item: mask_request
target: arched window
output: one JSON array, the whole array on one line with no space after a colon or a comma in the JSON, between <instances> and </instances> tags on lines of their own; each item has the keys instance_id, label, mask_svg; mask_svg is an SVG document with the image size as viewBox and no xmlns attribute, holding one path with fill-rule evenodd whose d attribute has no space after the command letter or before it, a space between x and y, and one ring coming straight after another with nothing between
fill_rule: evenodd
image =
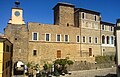
<instances>
[{"instance_id":1,"label":"arched window","mask_svg":"<svg viewBox=\"0 0 120 77\"><path fill-rule=\"evenodd\" d=\"M87 42L86 41L86 39L84 35L83 37L83 43Z\"/></svg>"},{"instance_id":2,"label":"arched window","mask_svg":"<svg viewBox=\"0 0 120 77\"><path fill-rule=\"evenodd\" d=\"M103 34L102 39L102 44L105 44L105 36Z\"/></svg>"},{"instance_id":3,"label":"arched window","mask_svg":"<svg viewBox=\"0 0 120 77\"><path fill-rule=\"evenodd\" d=\"M111 36L111 44L113 44L113 36Z\"/></svg>"},{"instance_id":4,"label":"arched window","mask_svg":"<svg viewBox=\"0 0 120 77\"><path fill-rule=\"evenodd\" d=\"M82 19L86 18L85 17L84 13L82 13Z\"/></svg>"},{"instance_id":5,"label":"arched window","mask_svg":"<svg viewBox=\"0 0 120 77\"><path fill-rule=\"evenodd\" d=\"M107 40L106 38L107 41L107 44L109 44L109 36L107 36Z\"/></svg>"},{"instance_id":6,"label":"arched window","mask_svg":"<svg viewBox=\"0 0 120 77\"><path fill-rule=\"evenodd\" d=\"M97 18L95 15L95 20L96 22Z\"/></svg>"}]
</instances>

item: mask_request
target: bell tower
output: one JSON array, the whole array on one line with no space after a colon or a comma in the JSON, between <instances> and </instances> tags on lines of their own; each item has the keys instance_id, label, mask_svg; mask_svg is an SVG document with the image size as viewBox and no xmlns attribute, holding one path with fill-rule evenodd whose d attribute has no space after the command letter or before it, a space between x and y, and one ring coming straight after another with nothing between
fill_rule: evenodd
<instances>
[{"instance_id":1,"label":"bell tower","mask_svg":"<svg viewBox=\"0 0 120 77\"><path fill-rule=\"evenodd\" d=\"M12 14L10 19L8 23L9 24L17 24L22 25L20 24L25 24L24 20L23 19L23 9L19 7L20 3L21 2L17 1L15 3L15 7L12 8Z\"/></svg>"},{"instance_id":2,"label":"bell tower","mask_svg":"<svg viewBox=\"0 0 120 77\"><path fill-rule=\"evenodd\" d=\"M28 62L28 29L23 19L23 9L19 7L20 3L18 0L16 0L15 5L14 9L13 7L12 10L12 14L11 18L8 23L8 24L4 30L4 33L6 37L10 40L13 45L12 61L12 75L17 75L19 70L18 69L17 63L22 63L22 65L25 64L29 63ZM22 74L24 74L24 69L22 69Z\"/></svg>"}]
</instances>

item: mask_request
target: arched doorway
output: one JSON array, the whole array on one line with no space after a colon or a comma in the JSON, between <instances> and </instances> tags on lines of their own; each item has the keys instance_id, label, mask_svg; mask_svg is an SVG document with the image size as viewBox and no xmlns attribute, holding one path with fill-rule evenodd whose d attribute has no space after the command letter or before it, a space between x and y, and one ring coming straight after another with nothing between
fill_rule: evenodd
<instances>
[{"instance_id":1,"label":"arched doorway","mask_svg":"<svg viewBox=\"0 0 120 77\"><path fill-rule=\"evenodd\" d=\"M23 75L24 73L24 63L22 61L18 61L14 63L14 75Z\"/></svg>"}]
</instances>

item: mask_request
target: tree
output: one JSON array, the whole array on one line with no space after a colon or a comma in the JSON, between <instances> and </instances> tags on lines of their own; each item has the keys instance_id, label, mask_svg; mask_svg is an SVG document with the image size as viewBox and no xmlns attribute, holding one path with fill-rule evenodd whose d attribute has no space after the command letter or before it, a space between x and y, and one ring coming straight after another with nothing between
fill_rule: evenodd
<instances>
[{"instance_id":1,"label":"tree","mask_svg":"<svg viewBox=\"0 0 120 77\"><path fill-rule=\"evenodd\" d=\"M64 73L68 73L67 69L67 65L69 65L69 66L73 64L73 61L66 59L58 59L54 61L55 68L59 73L60 74Z\"/></svg>"},{"instance_id":2,"label":"tree","mask_svg":"<svg viewBox=\"0 0 120 77\"><path fill-rule=\"evenodd\" d=\"M69 71L70 69L70 65L73 65L74 62L72 60L68 60L67 63L69 66Z\"/></svg>"}]
</instances>

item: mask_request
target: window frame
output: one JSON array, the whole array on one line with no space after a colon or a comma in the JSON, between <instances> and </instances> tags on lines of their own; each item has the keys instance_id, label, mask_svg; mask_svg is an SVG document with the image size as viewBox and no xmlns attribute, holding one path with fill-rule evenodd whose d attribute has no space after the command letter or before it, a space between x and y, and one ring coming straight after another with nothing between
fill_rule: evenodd
<instances>
[{"instance_id":1,"label":"window frame","mask_svg":"<svg viewBox=\"0 0 120 77\"><path fill-rule=\"evenodd\" d=\"M80 35L76 35L76 41L77 43L80 43ZM79 42L78 41L78 36L79 38Z\"/></svg>"},{"instance_id":2,"label":"window frame","mask_svg":"<svg viewBox=\"0 0 120 77\"><path fill-rule=\"evenodd\" d=\"M95 37L94 39L94 43L97 44L98 42L98 37Z\"/></svg>"},{"instance_id":3,"label":"window frame","mask_svg":"<svg viewBox=\"0 0 120 77\"><path fill-rule=\"evenodd\" d=\"M94 15L94 20L97 21L97 17L98 16Z\"/></svg>"},{"instance_id":4,"label":"window frame","mask_svg":"<svg viewBox=\"0 0 120 77\"><path fill-rule=\"evenodd\" d=\"M62 55L61 50L57 50L57 55L56 56L57 58L61 58Z\"/></svg>"},{"instance_id":5,"label":"window frame","mask_svg":"<svg viewBox=\"0 0 120 77\"><path fill-rule=\"evenodd\" d=\"M82 19L85 19L85 13L83 11L82 15Z\"/></svg>"},{"instance_id":6,"label":"window frame","mask_svg":"<svg viewBox=\"0 0 120 77\"><path fill-rule=\"evenodd\" d=\"M82 43L86 43L86 36L82 36ZM85 37L85 39L83 37ZM85 40L85 41L84 41Z\"/></svg>"},{"instance_id":7,"label":"window frame","mask_svg":"<svg viewBox=\"0 0 120 77\"><path fill-rule=\"evenodd\" d=\"M102 24L101 29L104 30L105 30L105 26L106 25Z\"/></svg>"},{"instance_id":8,"label":"window frame","mask_svg":"<svg viewBox=\"0 0 120 77\"><path fill-rule=\"evenodd\" d=\"M105 37L106 39L105 35L103 35L102 34L102 44L105 44L106 42L106 40ZM104 36L104 39L103 41L103 37Z\"/></svg>"},{"instance_id":9,"label":"window frame","mask_svg":"<svg viewBox=\"0 0 120 77\"><path fill-rule=\"evenodd\" d=\"M36 56L37 56L37 50L35 50L37 49L33 50L33 54L31 55ZM36 51L36 52L35 53L35 51Z\"/></svg>"},{"instance_id":10,"label":"window frame","mask_svg":"<svg viewBox=\"0 0 120 77\"><path fill-rule=\"evenodd\" d=\"M68 42L69 42L69 36L70 35L65 34L64 37L64 42ZM67 41L66 40L66 35L67 35Z\"/></svg>"},{"instance_id":11,"label":"window frame","mask_svg":"<svg viewBox=\"0 0 120 77\"><path fill-rule=\"evenodd\" d=\"M108 35L106 38L106 44L110 44L110 37Z\"/></svg>"},{"instance_id":12,"label":"window frame","mask_svg":"<svg viewBox=\"0 0 120 77\"><path fill-rule=\"evenodd\" d=\"M114 36L110 36L110 44L112 44L113 46L114 42Z\"/></svg>"},{"instance_id":13,"label":"window frame","mask_svg":"<svg viewBox=\"0 0 120 77\"><path fill-rule=\"evenodd\" d=\"M45 34L45 41L48 41L48 42L51 41L51 34L50 33L46 33ZM47 40L47 34L49 35L49 39L48 37L49 40Z\"/></svg>"},{"instance_id":14,"label":"window frame","mask_svg":"<svg viewBox=\"0 0 120 77\"><path fill-rule=\"evenodd\" d=\"M56 34L56 42L61 42L61 34ZM60 35L60 41L58 41L58 35Z\"/></svg>"},{"instance_id":15,"label":"window frame","mask_svg":"<svg viewBox=\"0 0 120 77\"><path fill-rule=\"evenodd\" d=\"M92 37L91 36L90 37L88 37L88 43L92 43ZM91 38L91 40L90 39ZM90 41L91 41L91 42Z\"/></svg>"},{"instance_id":16,"label":"window frame","mask_svg":"<svg viewBox=\"0 0 120 77\"><path fill-rule=\"evenodd\" d=\"M37 41L39 40L39 32L32 32L32 41ZM35 40L34 37L34 33L38 34L37 35L37 39Z\"/></svg>"}]
</instances>

